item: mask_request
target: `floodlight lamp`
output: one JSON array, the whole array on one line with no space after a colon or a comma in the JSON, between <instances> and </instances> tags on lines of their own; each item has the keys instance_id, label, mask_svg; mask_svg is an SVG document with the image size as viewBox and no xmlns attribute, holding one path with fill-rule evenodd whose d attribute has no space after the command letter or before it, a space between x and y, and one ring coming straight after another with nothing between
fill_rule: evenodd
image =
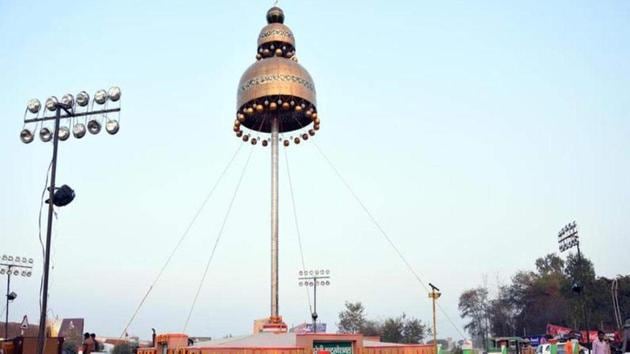
<instances>
[{"instance_id":1,"label":"floodlight lamp","mask_svg":"<svg viewBox=\"0 0 630 354\"><path fill-rule=\"evenodd\" d=\"M57 100L56 96L52 96L47 99L45 104L47 109L50 111L54 111L57 109L58 99Z\"/></svg>"},{"instance_id":2,"label":"floodlight lamp","mask_svg":"<svg viewBox=\"0 0 630 354\"><path fill-rule=\"evenodd\" d=\"M310 287L314 286L314 282L312 280L310 283L309 281L309 286L312 286Z\"/></svg>"},{"instance_id":3,"label":"floodlight lamp","mask_svg":"<svg viewBox=\"0 0 630 354\"><path fill-rule=\"evenodd\" d=\"M31 271L28 271L26 274L27 277L31 277L32 273Z\"/></svg>"},{"instance_id":4,"label":"floodlight lamp","mask_svg":"<svg viewBox=\"0 0 630 354\"><path fill-rule=\"evenodd\" d=\"M299 273L299 276L301 276L303 275L303 271L299 271L298 275Z\"/></svg>"},{"instance_id":5,"label":"floodlight lamp","mask_svg":"<svg viewBox=\"0 0 630 354\"><path fill-rule=\"evenodd\" d=\"M8 256L8 260L9 262L13 262L13 256Z\"/></svg>"},{"instance_id":6,"label":"floodlight lamp","mask_svg":"<svg viewBox=\"0 0 630 354\"><path fill-rule=\"evenodd\" d=\"M62 97L61 102L66 105L71 106L73 106L74 102L74 97L72 94L68 93L63 96Z\"/></svg>"},{"instance_id":7,"label":"floodlight lamp","mask_svg":"<svg viewBox=\"0 0 630 354\"><path fill-rule=\"evenodd\" d=\"M19 256L15 256L15 262L18 262L19 264L21 257Z\"/></svg>"},{"instance_id":8,"label":"floodlight lamp","mask_svg":"<svg viewBox=\"0 0 630 354\"><path fill-rule=\"evenodd\" d=\"M101 123L96 120L90 120L88 123L87 127L89 132L94 135L99 133L101 129Z\"/></svg>"},{"instance_id":9,"label":"floodlight lamp","mask_svg":"<svg viewBox=\"0 0 630 354\"><path fill-rule=\"evenodd\" d=\"M79 106L83 107L87 105L88 105L90 97L88 93L84 91L82 91L77 94L76 101Z\"/></svg>"},{"instance_id":10,"label":"floodlight lamp","mask_svg":"<svg viewBox=\"0 0 630 354\"><path fill-rule=\"evenodd\" d=\"M312 277L313 274L313 271L311 271L313 270L309 271L309 273Z\"/></svg>"},{"instance_id":11,"label":"floodlight lamp","mask_svg":"<svg viewBox=\"0 0 630 354\"><path fill-rule=\"evenodd\" d=\"M326 274L329 275L330 274L330 270L326 270Z\"/></svg>"},{"instance_id":12,"label":"floodlight lamp","mask_svg":"<svg viewBox=\"0 0 630 354\"><path fill-rule=\"evenodd\" d=\"M25 277L26 275L26 271L22 271L21 274L21 276Z\"/></svg>"},{"instance_id":13,"label":"floodlight lamp","mask_svg":"<svg viewBox=\"0 0 630 354\"><path fill-rule=\"evenodd\" d=\"M327 287L328 286L330 285L330 281L327 280L326 283Z\"/></svg>"},{"instance_id":14,"label":"floodlight lamp","mask_svg":"<svg viewBox=\"0 0 630 354\"><path fill-rule=\"evenodd\" d=\"M79 139L85 136L86 132L86 128L84 124L82 123L77 123L73 128L73 134L75 138Z\"/></svg>"},{"instance_id":15,"label":"floodlight lamp","mask_svg":"<svg viewBox=\"0 0 630 354\"><path fill-rule=\"evenodd\" d=\"M315 270L315 275L319 275L319 270Z\"/></svg>"},{"instance_id":16,"label":"floodlight lamp","mask_svg":"<svg viewBox=\"0 0 630 354\"><path fill-rule=\"evenodd\" d=\"M45 127L40 130L39 134L41 141L45 142L49 142L52 138L52 135L51 130Z\"/></svg>"},{"instance_id":17,"label":"floodlight lamp","mask_svg":"<svg viewBox=\"0 0 630 354\"><path fill-rule=\"evenodd\" d=\"M40 111L41 107L41 102L37 99L32 99L28 101L27 106L28 111L34 114L36 114Z\"/></svg>"},{"instance_id":18,"label":"floodlight lamp","mask_svg":"<svg viewBox=\"0 0 630 354\"><path fill-rule=\"evenodd\" d=\"M17 294L14 292L12 292L6 295L8 300L11 301L15 300L17 298Z\"/></svg>"},{"instance_id":19,"label":"floodlight lamp","mask_svg":"<svg viewBox=\"0 0 630 354\"><path fill-rule=\"evenodd\" d=\"M301 287L305 284L304 283L300 281L299 284L300 288Z\"/></svg>"},{"instance_id":20,"label":"floodlight lamp","mask_svg":"<svg viewBox=\"0 0 630 354\"><path fill-rule=\"evenodd\" d=\"M31 143L34 139L34 137L33 132L32 132L28 129L24 128L20 133L20 138L23 143L27 144Z\"/></svg>"},{"instance_id":21,"label":"floodlight lamp","mask_svg":"<svg viewBox=\"0 0 630 354\"><path fill-rule=\"evenodd\" d=\"M28 261L29 264L33 264L34 261L33 258L29 258Z\"/></svg>"},{"instance_id":22,"label":"floodlight lamp","mask_svg":"<svg viewBox=\"0 0 630 354\"><path fill-rule=\"evenodd\" d=\"M73 189L66 185L62 185L61 187L56 189L53 195L53 203L55 206L62 207L67 205L71 203L75 197L75 193ZM49 203L48 199L45 203Z\"/></svg>"},{"instance_id":23,"label":"floodlight lamp","mask_svg":"<svg viewBox=\"0 0 630 354\"><path fill-rule=\"evenodd\" d=\"M99 90L95 93L94 100L95 102L100 105L104 104L107 100L108 99L108 95L106 91L104 90Z\"/></svg>"},{"instance_id":24,"label":"floodlight lamp","mask_svg":"<svg viewBox=\"0 0 630 354\"><path fill-rule=\"evenodd\" d=\"M70 131L68 127L60 127L59 129L58 136L61 141L66 141L70 136Z\"/></svg>"},{"instance_id":25,"label":"floodlight lamp","mask_svg":"<svg viewBox=\"0 0 630 354\"><path fill-rule=\"evenodd\" d=\"M1 269L0 270L0 275L4 275L5 273L5 269L3 268Z\"/></svg>"},{"instance_id":26,"label":"floodlight lamp","mask_svg":"<svg viewBox=\"0 0 630 354\"><path fill-rule=\"evenodd\" d=\"M108 94L111 101L114 102L118 101L121 97L121 90L119 87L115 86L110 88Z\"/></svg>"},{"instance_id":27,"label":"floodlight lamp","mask_svg":"<svg viewBox=\"0 0 630 354\"><path fill-rule=\"evenodd\" d=\"M2 260L5 261L7 260L7 255L6 254L2 256Z\"/></svg>"},{"instance_id":28,"label":"floodlight lamp","mask_svg":"<svg viewBox=\"0 0 630 354\"><path fill-rule=\"evenodd\" d=\"M13 273L14 276L18 276L19 275L19 271L17 270L16 269Z\"/></svg>"},{"instance_id":29,"label":"floodlight lamp","mask_svg":"<svg viewBox=\"0 0 630 354\"><path fill-rule=\"evenodd\" d=\"M106 124L106 131L111 135L112 135L116 134L119 130L120 126L119 127L119 122L116 120L110 119Z\"/></svg>"},{"instance_id":30,"label":"floodlight lamp","mask_svg":"<svg viewBox=\"0 0 630 354\"><path fill-rule=\"evenodd\" d=\"M26 263L27 263L27 258L26 257L22 257L22 258L21 262Z\"/></svg>"}]
</instances>

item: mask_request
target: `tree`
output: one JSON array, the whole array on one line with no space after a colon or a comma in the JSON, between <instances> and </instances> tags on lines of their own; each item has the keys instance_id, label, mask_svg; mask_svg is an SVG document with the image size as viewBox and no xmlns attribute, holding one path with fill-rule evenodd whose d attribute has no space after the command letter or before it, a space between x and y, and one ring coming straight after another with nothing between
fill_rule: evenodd
<instances>
[{"instance_id":1,"label":"tree","mask_svg":"<svg viewBox=\"0 0 630 354\"><path fill-rule=\"evenodd\" d=\"M458 308L459 308L461 318L469 318L470 320L464 327L472 336L481 338L482 343L486 343L486 339L488 334L488 289L481 287L468 290L460 295Z\"/></svg>"},{"instance_id":2,"label":"tree","mask_svg":"<svg viewBox=\"0 0 630 354\"><path fill-rule=\"evenodd\" d=\"M426 326L420 320L413 318L406 318L403 325L402 338L402 343L416 344L421 343L424 339L427 333Z\"/></svg>"},{"instance_id":3,"label":"tree","mask_svg":"<svg viewBox=\"0 0 630 354\"><path fill-rule=\"evenodd\" d=\"M384 321L382 325L382 334L381 339L383 342L396 343L401 343L403 339L403 331L404 327L403 316L396 318L389 318Z\"/></svg>"},{"instance_id":4,"label":"tree","mask_svg":"<svg viewBox=\"0 0 630 354\"><path fill-rule=\"evenodd\" d=\"M340 333L359 333L361 329L365 328L366 323L365 314L364 315L365 310L361 302L349 303L351 302L345 302L345 310L339 313L339 323L336 323Z\"/></svg>"}]
</instances>

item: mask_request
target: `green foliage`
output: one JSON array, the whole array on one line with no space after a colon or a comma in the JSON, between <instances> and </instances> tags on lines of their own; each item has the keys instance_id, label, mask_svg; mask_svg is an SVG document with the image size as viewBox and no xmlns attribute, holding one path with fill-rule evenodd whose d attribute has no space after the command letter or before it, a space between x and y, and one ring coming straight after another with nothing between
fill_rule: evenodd
<instances>
[{"instance_id":1,"label":"green foliage","mask_svg":"<svg viewBox=\"0 0 630 354\"><path fill-rule=\"evenodd\" d=\"M115 345L111 353L112 354L133 354L133 352L134 348L129 344L125 343Z\"/></svg>"},{"instance_id":2,"label":"green foliage","mask_svg":"<svg viewBox=\"0 0 630 354\"><path fill-rule=\"evenodd\" d=\"M360 302L353 303L345 302L345 310L339 313L339 322L337 325L340 333L360 333L366 336L379 336L383 342L400 343L421 343L427 334L427 328L420 320L410 317L408 317L404 314L395 318L388 318L383 321L368 320L365 316L365 309Z\"/></svg>"},{"instance_id":3,"label":"green foliage","mask_svg":"<svg viewBox=\"0 0 630 354\"><path fill-rule=\"evenodd\" d=\"M345 302L345 310L339 313L339 323L336 324L340 333L359 333L366 323L364 312L365 310L361 302L352 303L348 302Z\"/></svg>"},{"instance_id":4,"label":"green foliage","mask_svg":"<svg viewBox=\"0 0 630 354\"><path fill-rule=\"evenodd\" d=\"M471 289L461 293L459 307L461 316L469 320L465 328L475 337L526 335L544 334L548 323L562 325L576 329L585 327L584 320L587 316L592 329L600 327L614 328L616 324L612 322L611 280L596 275L592 262L584 257L579 258L575 255L569 255L566 261L553 253L535 260L536 271L520 271L513 276L510 284L498 287L496 298L487 299L488 290L484 288ZM619 288L619 300L623 318L630 318L630 275L618 276Z\"/></svg>"}]
</instances>

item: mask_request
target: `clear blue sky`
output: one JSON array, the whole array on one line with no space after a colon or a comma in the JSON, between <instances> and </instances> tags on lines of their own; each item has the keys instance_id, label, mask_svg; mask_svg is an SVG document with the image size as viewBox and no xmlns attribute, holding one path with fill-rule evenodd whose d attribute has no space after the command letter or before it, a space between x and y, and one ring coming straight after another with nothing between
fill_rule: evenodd
<instances>
[{"instance_id":1,"label":"clear blue sky","mask_svg":"<svg viewBox=\"0 0 630 354\"><path fill-rule=\"evenodd\" d=\"M609 276L629 272L627 217L630 213L630 3L625 1L432 2L416 1L282 1L287 21L297 37L297 54L316 82L322 129L316 140L422 277L443 289L442 305L460 326L456 300L463 290L487 282L493 289L518 270L533 268L534 258L556 250L556 232L574 218L579 223L584 253L593 260L598 274ZM50 307L56 316L86 318L89 331L117 336L190 219L239 143L231 131L237 82L244 69L255 60L256 39L272 1L37 2L0 0L0 76L2 83L0 145L0 244L3 252L31 255L42 265L36 227L39 198L51 152L50 143L21 144L18 136L26 100L118 85L123 89L121 132L114 137L103 134L61 143L58 180L77 189L75 203L59 211L55 232ZM318 311L322 320L332 325L346 300L363 301L370 317L377 318L404 313L429 321L431 308L424 289L416 282L310 143L288 149L307 266L331 268L334 284L321 292ZM190 334L218 336L250 332L253 319L268 316L269 151L257 145L190 325ZM249 148L243 150L129 332L148 338L151 326L161 331L181 331L192 298ZM290 325L308 319L304 293L296 284L299 257L285 168L281 169L281 312ZM19 297L11 308L13 321L26 314L36 323L39 269L34 278L14 281ZM458 336L440 314L441 336Z\"/></svg>"}]
</instances>

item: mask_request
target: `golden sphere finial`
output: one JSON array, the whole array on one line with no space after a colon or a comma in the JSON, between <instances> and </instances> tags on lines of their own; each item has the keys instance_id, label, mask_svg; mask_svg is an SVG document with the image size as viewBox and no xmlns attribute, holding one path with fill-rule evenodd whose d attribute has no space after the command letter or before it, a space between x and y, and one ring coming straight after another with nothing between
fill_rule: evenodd
<instances>
[{"instance_id":1,"label":"golden sphere finial","mask_svg":"<svg viewBox=\"0 0 630 354\"><path fill-rule=\"evenodd\" d=\"M283 23L285 18L284 13L282 9L276 6L275 6L268 10L266 17L269 24L274 23Z\"/></svg>"}]
</instances>

